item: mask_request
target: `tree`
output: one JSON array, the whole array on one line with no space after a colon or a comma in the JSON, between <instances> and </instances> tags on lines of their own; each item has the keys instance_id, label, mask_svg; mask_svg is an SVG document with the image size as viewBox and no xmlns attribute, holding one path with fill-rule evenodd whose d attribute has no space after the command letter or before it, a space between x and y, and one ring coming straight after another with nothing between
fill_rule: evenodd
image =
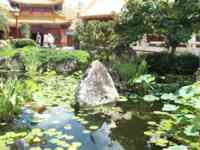
<instances>
[{"instance_id":1,"label":"tree","mask_svg":"<svg viewBox=\"0 0 200 150\"><path fill-rule=\"evenodd\" d=\"M27 24L22 24L20 27L20 31L23 37L26 38L30 38L30 26Z\"/></svg>"},{"instance_id":2,"label":"tree","mask_svg":"<svg viewBox=\"0 0 200 150\"><path fill-rule=\"evenodd\" d=\"M5 38L8 34L9 28L8 18L7 20L6 16L2 13L0 13L0 31L3 32Z\"/></svg>"},{"instance_id":3,"label":"tree","mask_svg":"<svg viewBox=\"0 0 200 150\"><path fill-rule=\"evenodd\" d=\"M144 34L153 34L154 36L158 36L163 38L166 46L170 51L171 54L174 54L178 45L182 43L186 43L191 38L192 34L198 30L198 26L200 19L200 0L147 0L149 1L143 0L129 0L126 6L123 10L120 16L119 22L116 29L118 33L119 33L125 38L126 38L129 43L138 41L142 38Z\"/></svg>"},{"instance_id":4,"label":"tree","mask_svg":"<svg viewBox=\"0 0 200 150\"><path fill-rule=\"evenodd\" d=\"M114 25L115 25L114 21L106 21L108 22L102 21L89 21L85 22L79 23L77 27L76 28L76 38L79 42L80 44L80 48L88 50L92 52L97 52L98 55L105 56L106 61L109 61L109 58L112 53L117 45L118 41L118 36L115 32L114 29Z\"/></svg>"}]
</instances>

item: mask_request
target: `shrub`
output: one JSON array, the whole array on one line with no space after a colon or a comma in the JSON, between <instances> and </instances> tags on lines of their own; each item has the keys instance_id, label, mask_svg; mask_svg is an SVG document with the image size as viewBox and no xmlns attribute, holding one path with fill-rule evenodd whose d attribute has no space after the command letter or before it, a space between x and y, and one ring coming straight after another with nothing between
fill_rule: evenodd
<instances>
[{"instance_id":1,"label":"shrub","mask_svg":"<svg viewBox=\"0 0 200 150\"><path fill-rule=\"evenodd\" d=\"M70 62L73 60L75 60L76 64L76 70L83 69L89 64L90 60L90 56L88 52L80 50L72 51L67 51L51 49L43 49L36 47L31 46L27 46L22 48L16 49L9 49L1 50L0 53L0 57L5 57L10 58L12 59L6 59L6 62L7 60L9 64L11 64L13 59L17 56L19 62L21 62L25 67L25 69L29 75L29 76L33 75L37 73L38 69L42 69L40 70L43 71L47 69L51 69L55 70L56 68L57 63L60 64L60 63L63 64ZM56 67L51 68L47 68L48 64L54 64L55 66ZM43 67L44 65L44 69Z\"/></svg>"},{"instance_id":2,"label":"shrub","mask_svg":"<svg viewBox=\"0 0 200 150\"><path fill-rule=\"evenodd\" d=\"M66 51L51 49L43 49L35 47L31 47L29 46L19 49L18 50L18 51L22 57L24 63L26 67L26 71L27 71L30 73L36 73L38 68L39 69L45 70L47 69L45 66L50 63L54 63L54 64L62 62L64 63L70 59L71 60L73 59L77 61L79 69L83 69L86 65L87 66L90 60L90 56L88 52L80 50L72 51ZM56 68L49 68L54 70Z\"/></svg>"},{"instance_id":3,"label":"shrub","mask_svg":"<svg viewBox=\"0 0 200 150\"><path fill-rule=\"evenodd\" d=\"M28 46L37 46L37 44L35 43L36 42L31 39L14 39L13 41L12 39L12 44L14 48L22 48Z\"/></svg>"},{"instance_id":4,"label":"shrub","mask_svg":"<svg viewBox=\"0 0 200 150\"><path fill-rule=\"evenodd\" d=\"M79 24L76 29L76 37L75 35L76 41L79 41L80 47L81 49L85 49L90 51L90 52L98 54L98 56L103 57L100 59L106 62L107 61L108 63L110 55L113 53L118 43L118 38L119 36L115 33L114 29L115 23L114 21L90 21L86 22L80 23Z\"/></svg>"},{"instance_id":5,"label":"shrub","mask_svg":"<svg viewBox=\"0 0 200 150\"><path fill-rule=\"evenodd\" d=\"M141 75L146 73L147 71L147 64L145 60L139 60L141 61L137 60L131 63L126 63L116 64L113 66L113 70L117 72L121 80L128 81L133 78L139 77Z\"/></svg>"},{"instance_id":6,"label":"shrub","mask_svg":"<svg viewBox=\"0 0 200 150\"><path fill-rule=\"evenodd\" d=\"M24 37L22 38L30 38L30 26L27 24L22 24L20 27L20 31L22 36Z\"/></svg>"},{"instance_id":7,"label":"shrub","mask_svg":"<svg viewBox=\"0 0 200 150\"><path fill-rule=\"evenodd\" d=\"M135 66L133 64L129 63L124 63L126 64L117 64L113 66L113 68L118 74L121 80L123 80L128 81L133 75L134 73L135 75L136 70Z\"/></svg>"},{"instance_id":8,"label":"shrub","mask_svg":"<svg viewBox=\"0 0 200 150\"><path fill-rule=\"evenodd\" d=\"M11 58L9 57L14 57L17 52L15 50L9 49L2 49L4 50L0 50L0 57L6 57Z\"/></svg>"},{"instance_id":9,"label":"shrub","mask_svg":"<svg viewBox=\"0 0 200 150\"><path fill-rule=\"evenodd\" d=\"M19 109L19 97L17 93L17 81L15 80L7 80L5 83L1 82L0 87L0 121L11 121Z\"/></svg>"},{"instance_id":10,"label":"shrub","mask_svg":"<svg viewBox=\"0 0 200 150\"><path fill-rule=\"evenodd\" d=\"M55 62L58 62L63 61L69 59L73 59L77 60L80 66L84 66L88 64L90 60L90 56L88 52L80 50L72 51L58 51L50 49L41 49L40 53L39 54L40 59L41 63Z\"/></svg>"},{"instance_id":11,"label":"shrub","mask_svg":"<svg viewBox=\"0 0 200 150\"><path fill-rule=\"evenodd\" d=\"M174 57L171 57L171 55L167 53L160 53L156 54L151 54L147 56L146 60L149 66L149 70L160 74L172 73L173 74L184 74L182 75L192 74L198 69L199 65L199 59L197 56L190 54L187 53L179 55L175 55Z\"/></svg>"}]
</instances>

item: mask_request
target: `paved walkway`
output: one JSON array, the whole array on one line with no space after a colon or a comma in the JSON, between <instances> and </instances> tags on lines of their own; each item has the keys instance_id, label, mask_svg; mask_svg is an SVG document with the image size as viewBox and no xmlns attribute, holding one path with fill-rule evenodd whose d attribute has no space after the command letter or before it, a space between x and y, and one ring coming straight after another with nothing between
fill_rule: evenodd
<instances>
[{"instance_id":1,"label":"paved walkway","mask_svg":"<svg viewBox=\"0 0 200 150\"><path fill-rule=\"evenodd\" d=\"M157 47L149 46L145 47L139 46L134 46L133 49L138 52L154 53L158 53L162 52L167 51L167 49L163 47ZM184 52L188 53L191 53L195 55L200 56L200 48L186 48L178 47L177 50L178 53L186 53Z\"/></svg>"}]
</instances>

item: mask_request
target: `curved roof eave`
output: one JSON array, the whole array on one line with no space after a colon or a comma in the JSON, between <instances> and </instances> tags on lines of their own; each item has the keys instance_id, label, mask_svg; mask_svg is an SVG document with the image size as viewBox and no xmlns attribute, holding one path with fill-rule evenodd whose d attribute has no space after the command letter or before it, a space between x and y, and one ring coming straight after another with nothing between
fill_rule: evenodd
<instances>
[{"instance_id":1,"label":"curved roof eave","mask_svg":"<svg viewBox=\"0 0 200 150\"><path fill-rule=\"evenodd\" d=\"M37 6L41 5L41 6L45 5L49 6L47 5L57 5L65 3L64 2L64 0L27 0L29 1L25 0L10 0L11 3L25 4L28 5L28 4L31 5L39 5Z\"/></svg>"}]
</instances>

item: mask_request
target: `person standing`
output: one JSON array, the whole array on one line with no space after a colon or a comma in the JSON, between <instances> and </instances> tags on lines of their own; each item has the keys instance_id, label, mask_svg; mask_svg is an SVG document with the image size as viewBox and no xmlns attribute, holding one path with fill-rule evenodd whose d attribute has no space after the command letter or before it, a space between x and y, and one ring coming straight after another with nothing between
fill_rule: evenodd
<instances>
[{"instance_id":1,"label":"person standing","mask_svg":"<svg viewBox=\"0 0 200 150\"><path fill-rule=\"evenodd\" d=\"M39 32L37 32L36 38L36 42L40 47L42 44L42 38Z\"/></svg>"},{"instance_id":2,"label":"person standing","mask_svg":"<svg viewBox=\"0 0 200 150\"><path fill-rule=\"evenodd\" d=\"M49 47L53 48L54 46L55 39L51 33L48 33L48 37Z\"/></svg>"},{"instance_id":3,"label":"person standing","mask_svg":"<svg viewBox=\"0 0 200 150\"><path fill-rule=\"evenodd\" d=\"M43 46L46 48L50 47L49 46L49 39L48 34L44 34Z\"/></svg>"}]
</instances>

